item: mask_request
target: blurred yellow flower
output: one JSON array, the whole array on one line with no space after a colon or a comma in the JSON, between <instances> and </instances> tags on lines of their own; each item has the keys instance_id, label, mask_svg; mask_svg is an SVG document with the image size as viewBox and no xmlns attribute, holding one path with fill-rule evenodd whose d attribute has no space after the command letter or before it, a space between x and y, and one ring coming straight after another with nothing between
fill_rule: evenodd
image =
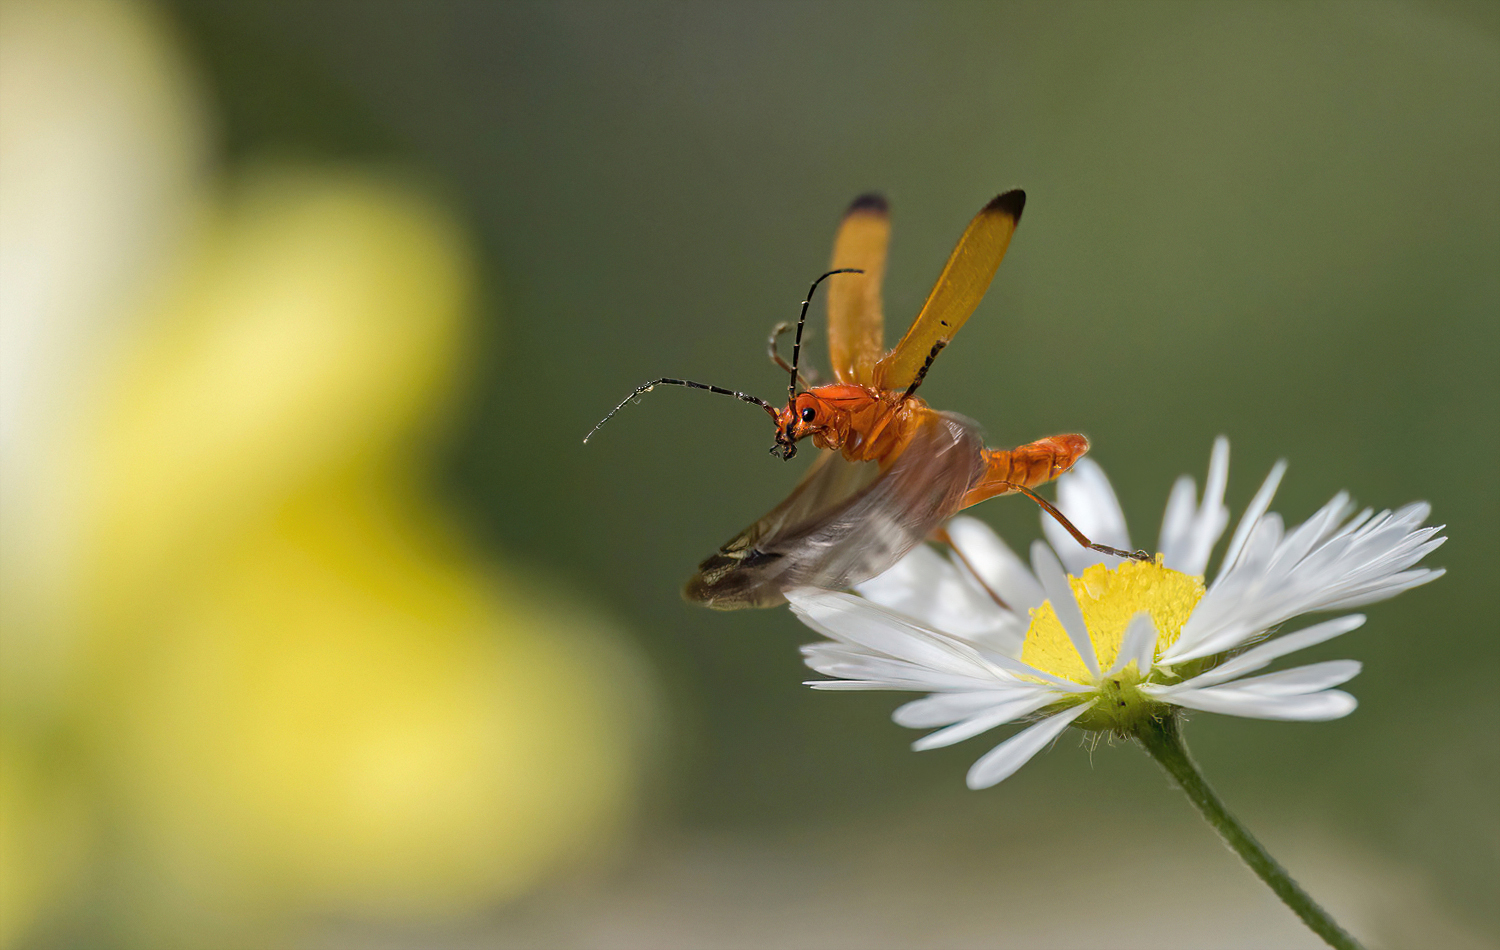
<instances>
[{"instance_id":1,"label":"blurred yellow flower","mask_svg":"<svg viewBox=\"0 0 1500 950\"><path fill-rule=\"evenodd\" d=\"M208 887L221 898L238 887L263 900L299 900L358 914L457 913L513 896L563 859L580 856L620 815L634 765L630 694L610 685L635 665L601 638L598 618L560 610L561 599L490 573L482 575L419 507L385 495L388 486L336 478L289 499L153 625L154 641L99 698L100 732L110 731L111 768L123 780L132 827L147 831L139 847L158 867L157 883L181 895ZM214 853L221 882L201 879L203 852Z\"/></svg>"},{"instance_id":2,"label":"blurred yellow flower","mask_svg":"<svg viewBox=\"0 0 1500 950\"><path fill-rule=\"evenodd\" d=\"M518 895L568 863L596 855L628 817L651 716L645 673L616 630L562 589L475 556L428 497L422 482L467 338L475 271L463 232L442 208L395 174L348 167L261 167L220 186L199 171L203 135L191 83L150 11L124 4L13 4L0 25L3 312L6 383L0 492L5 500L0 645L0 948L25 939L68 902L102 898L105 928L153 943L200 944L222 933L286 935L311 918L461 917ZM58 231L41 210L55 200L71 226Z\"/></svg>"},{"instance_id":3,"label":"blurred yellow flower","mask_svg":"<svg viewBox=\"0 0 1500 950\"><path fill-rule=\"evenodd\" d=\"M128 346L90 447L98 456L87 495L96 500L94 551L113 590L157 591L178 582L174 569L202 567L200 558L183 559L183 546L206 548L267 516L286 493L335 469L383 468L422 450L421 435L442 406L468 324L472 271L464 241L446 214L393 179L349 170L271 170L254 173L201 230L190 262Z\"/></svg>"}]
</instances>

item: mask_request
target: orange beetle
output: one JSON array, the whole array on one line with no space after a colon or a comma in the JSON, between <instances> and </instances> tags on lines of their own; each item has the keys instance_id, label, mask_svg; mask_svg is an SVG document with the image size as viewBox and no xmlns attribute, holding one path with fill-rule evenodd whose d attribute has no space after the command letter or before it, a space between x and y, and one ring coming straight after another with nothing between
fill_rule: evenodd
<instances>
[{"instance_id":1,"label":"orange beetle","mask_svg":"<svg viewBox=\"0 0 1500 950\"><path fill-rule=\"evenodd\" d=\"M1036 501L1087 547L1120 557L1149 558L1145 552L1127 552L1091 542L1032 489L1067 471L1090 448L1086 437L1076 434L1053 436L1009 450L985 449L977 424L961 416L932 409L915 394L933 362L977 307L999 266L1023 211L1025 192L1013 189L994 198L971 220L911 327L891 351L883 352L880 288L889 236L888 205L879 195L862 195L848 208L835 240L832 269L813 282L798 318L791 365L782 360L774 345L787 324L774 328L770 342L772 360L789 373L788 400L782 410L757 397L693 381L663 378L641 385L594 427L589 436L629 402L658 385L680 385L729 395L760 406L776 421L774 454L790 460L802 439L810 438L822 454L786 500L707 558L684 588L685 598L718 609L773 606L785 602L784 591L800 586L841 589L876 576L934 533L956 512L996 495L1021 492ZM820 282L837 275L828 287L829 347L836 382L798 391L801 336L811 298Z\"/></svg>"}]
</instances>

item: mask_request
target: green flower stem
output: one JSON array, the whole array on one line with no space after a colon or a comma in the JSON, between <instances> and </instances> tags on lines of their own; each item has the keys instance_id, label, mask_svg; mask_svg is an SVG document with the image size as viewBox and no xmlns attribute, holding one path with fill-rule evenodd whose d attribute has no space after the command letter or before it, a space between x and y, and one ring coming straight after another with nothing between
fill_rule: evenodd
<instances>
[{"instance_id":1,"label":"green flower stem","mask_svg":"<svg viewBox=\"0 0 1500 950\"><path fill-rule=\"evenodd\" d=\"M1160 720L1148 719L1135 730L1135 735L1149 753L1178 784L1208 822L1261 880L1311 929L1329 945L1342 950L1361 950L1360 944L1344 930L1292 880L1286 872L1230 813L1208 785L1187 752L1176 716L1169 715Z\"/></svg>"}]
</instances>

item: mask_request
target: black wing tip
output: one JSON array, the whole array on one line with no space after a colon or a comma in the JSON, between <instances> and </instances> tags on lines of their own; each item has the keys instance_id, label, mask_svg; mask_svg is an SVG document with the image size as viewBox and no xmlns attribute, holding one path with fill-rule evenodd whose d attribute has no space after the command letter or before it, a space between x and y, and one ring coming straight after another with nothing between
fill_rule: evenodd
<instances>
[{"instance_id":1,"label":"black wing tip","mask_svg":"<svg viewBox=\"0 0 1500 950\"><path fill-rule=\"evenodd\" d=\"M1018 189L1013 189L997 196L988 203L983 210L984 213L999 211L1008 215L1018 222L1022 215L1026 199L1025 191Z\"/></svg>"},{"instance_id":2,"label":"black wing tip","mask_svg":"<svg viewBox=\"0 0 1500 950\"><path fill-rule=\"evenodd\" d=\"M861 213L885 215L889 214L889 203L882 193L872 191L864 193L855 198L846 211L845 216Z\"/></svg>"},{"instance_id":3,"label":"black wing tip","mask_svg":"<svg viewBox=\"0 0 1500 950\"><path fill-rule=\"evenodd\" d=\"M718 566L718 572L711 575L703 571L691 578L682 588L681 595L685 601L721 611L726 611L777 606L786 602L786 598L774 584L752 584L751 579L735 570L735 565ZM710 558L706 565L715 559Z\"/></svg>"}]
</instances>

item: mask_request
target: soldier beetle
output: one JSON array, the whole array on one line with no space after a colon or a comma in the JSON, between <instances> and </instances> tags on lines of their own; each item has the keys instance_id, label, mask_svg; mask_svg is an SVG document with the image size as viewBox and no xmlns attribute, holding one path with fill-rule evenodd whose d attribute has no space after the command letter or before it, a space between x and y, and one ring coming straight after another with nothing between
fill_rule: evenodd
<instances>
[{"instance_id":1,"label":"soldier beetle","mask_svg":"<svg viewBox=\"0 0 1500 950\"><path fill-rule=\"evenodd\" d=\"M708 557L684 587L684 598L719 610L773 606L785 602L784 591L804 585L839 590L878 575L927 538L939 536L944 522L959 511L996 495L1022 493L1040 505L1084 546L1113 556L1150 559L1144 551L1128 552L1093 543L1033 489L1069 470L1089 449L1089 441L1079 433L1052 436L1008 450L986 449L977 424L957 414L936 411L915 395L932 364L977 307L1006 252L1026 201L1023 190L1010 190L994 198L971 220L910 328L893 349L883 353L881 288L890 228L887 202L875 193L859 197L849 206L836 236L831 270L813 281L799 314L790 365L777 353L776 342L788 325L774 327L769 344L772 360L790 375L787 402L781 409L748 394L688 380L662 378L640 385L584 438L584 442L626 404L663 384L708 390L760 406L776 423L774 454L787 461L796 455L799 441L809 438L821 454L787 499ZM801 343L809 304L818 285L832 277L828 289L828 343L835 382L808 388L799 374Z\"/></svg>"}]
</instances>

